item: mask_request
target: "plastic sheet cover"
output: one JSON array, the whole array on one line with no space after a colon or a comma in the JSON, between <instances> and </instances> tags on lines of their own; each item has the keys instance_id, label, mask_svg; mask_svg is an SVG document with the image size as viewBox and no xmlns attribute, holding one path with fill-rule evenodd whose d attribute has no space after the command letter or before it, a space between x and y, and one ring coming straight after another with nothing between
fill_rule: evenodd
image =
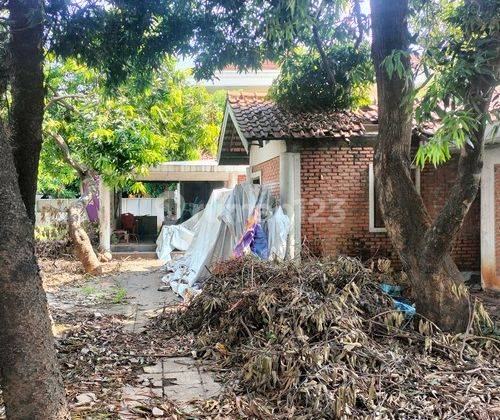
<instances>
[{"instance_id":1,"label":"plastic sheet cover","mask_svg":"<svg viewBox=\"0 0 500 420\"><path fill-rule=\"evenodd\" d=\"M199 222L203 214L202 210L183 223L178 225L164 225L161 230L156 242L157 246L156 251L159 260L167 262L171 260L171 252L174 250L187 251L193 240L195 233L199 227Z\"/></svg>"},{"instance_id":2,"label":"plastic sheet cover","mask_svg":"<svg viewBox=\"0 0 500 420\"><path fill-rule=\"evenodd\" d=\"M257 208L260 214L260 227L267 236L268 254L270 258L284 258L286 254L286 248L287 238L290 227L289 219L279 207L272 209L273 199L266 188L249 183L244 183L236 186L233 190L225 189L214 190L205 208L196 223L192 223L190 219L180 226L177 232L163 234L159 256L168 261L166 266L168 274L163 277L163 281L172 287L173 291L182 296L189 292L196 293L202 287L203 281L210 276L209 268L216 262L233 257L236 246L248 231L249 223ZM164 255L170 249L177 248L173 242L167 243L167 237L175 241L181 239L179 243L185 244L191 238L190 243L183 257L175 261ZM245 252L251 252L251 244L247 244ZM191 228L186 227L185 223L190 223ZM191 237L185 230L189 230Z\"/></svg>"}]
</instances>

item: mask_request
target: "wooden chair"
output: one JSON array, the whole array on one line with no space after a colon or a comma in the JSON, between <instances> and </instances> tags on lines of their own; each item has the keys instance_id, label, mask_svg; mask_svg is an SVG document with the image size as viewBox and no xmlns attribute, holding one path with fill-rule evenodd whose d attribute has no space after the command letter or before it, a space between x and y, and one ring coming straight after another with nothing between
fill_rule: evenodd
<instances>
[{"instance_id":1,"label":"wooden chair","mask_svg":"<svg viewBox=\"0 0 500 420\"><path fill-rule=\"evenodd\" d=\"M134 239L138 244L139 240L139 237L137 231L137 224L136 219L134 215L130 213L123 213L125 214L121 214L121 222L122 230L126 231L128 234L129 238L130 238Z\"/></svg>"}]
</instances>

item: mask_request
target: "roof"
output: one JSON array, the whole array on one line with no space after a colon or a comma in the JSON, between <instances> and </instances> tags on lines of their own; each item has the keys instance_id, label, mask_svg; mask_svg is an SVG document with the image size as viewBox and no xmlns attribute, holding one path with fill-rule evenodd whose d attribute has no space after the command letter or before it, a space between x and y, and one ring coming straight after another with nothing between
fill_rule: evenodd
<instances>
[{"instance_id":1,"label":"roof","mask_svg":"<svg viewBox=\"0 0 500 420\"><path fill-rule=\"evenodd\" d=\"M239 129L247 141L257 140L282 139L320 138L345 139L362 136L374 131L374 125L378 124L378 108L374 105L355 111L332 111L325 110L295 111L283 108L267 98L265 94L253 93L228 93L228 101ZM427 121L417 127L415 122L415 130L431 137L439 127L440 123L436 114L436 121ZM490 110L493 121L497 121L500 108L500 89L496 88L490 104Z\"/></svg>"},{"instance_id":2,"label":"roof","mask_svg":"<svg viewBox=\"0 0 500 420\"><path fill-rule=\"evenodd\" d=\"M135 179L139 181L228 181L232 177L245 174L247 166L243 165L220 165L214 160L199 160L197 161L175 161L163 162L149 170L147 174L139 175Z\"/></svg>"},{"instance_id":3,"label":"roof","mask_svg":"<svg viewBox=\"0 0 500 420\"><path fill-rule=\"evenodd\" d=\"M281 107L271 100L267 99L264 94L252 93L239 93L235 94L229 93L228 98L228 104L240 131L247 141L257 140L282 139L331 138L341 138L345 139L362 136L369 130L369 126L377 123L377 112L376 107L366 108L358 112L346 111L337 111L313 110L305 112L291 110Z\"/></svg>"},{"instance_id":4,"label":"roof","mask_svg":"<svg viewBox=\"0 0 500 420\"><path fill-rule=\"evenodd\" d=\"M345 140L349 141L358 138L373 138L378 132L378 108L374 105L354 111L338 111L315 109L306 112L290 110L280 106L260 93L240 93L228 93L226 112L219 141L218 160L220 165L235 164L248 164L249 145L253 143L261 143L267 140L293 140L308 139ZM434 135L440 125L436 115L436 120L423 123L418 126L414 123L414 134L423 134L414 138L422 140ZM500 89L496 89L491 102L490 109L493 121L498 121L498 110L500 110Z\"/></svg>"}]
</instances>

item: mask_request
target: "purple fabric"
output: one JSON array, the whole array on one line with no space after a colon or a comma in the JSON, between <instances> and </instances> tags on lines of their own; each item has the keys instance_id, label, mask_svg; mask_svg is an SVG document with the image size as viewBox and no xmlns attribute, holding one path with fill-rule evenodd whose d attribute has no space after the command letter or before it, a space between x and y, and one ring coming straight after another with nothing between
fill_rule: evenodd
<instances>
[{"instance_id":1,"label":"purple fabric","mask_svg":"<svg viewBox=\"0 0 500 420\"><path fill-rule=\"evenodd\" d=\"M256 225L253 225L251 228L246 231L236 246L233 253L233 256L238 257L242 257L244 254L245 249L253 242L255 234L255 231Z\"/></svg>"},{"instance_id":2,"label":"purple fabric","mask_svg":"<svg viewBox=\"0 0 500 420\"><path fill-rule=\"evenodd\" d=\"M90 201L86 207L86 211L89 219L91 222L95 222L98 220L99 216L99 204L100 206L98 192L94 192ZM84 194L88 191L89 187L86 182L83 185L83 190ZM94 179L98 186L99 182L99 177L97 176Z\"/></svg>"}]
</instances>

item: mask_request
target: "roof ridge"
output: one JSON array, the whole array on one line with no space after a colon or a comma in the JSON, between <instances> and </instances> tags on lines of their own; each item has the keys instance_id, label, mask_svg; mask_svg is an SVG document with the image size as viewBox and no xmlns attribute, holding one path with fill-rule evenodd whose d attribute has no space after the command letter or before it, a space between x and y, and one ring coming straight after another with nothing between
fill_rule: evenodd
<instances>
[{"instance_id":1,"label":"roof ridge","mask_svg":"<svg viewBox=\"0 0 500 420\"><path fill-rule=\"evenodd\" d=\"M267 93L260 92L254 91L250 92L246 91L228 91L227 96L228 98L241 99L263 99L267 97Z\"/></svg>"}]
</instances>

